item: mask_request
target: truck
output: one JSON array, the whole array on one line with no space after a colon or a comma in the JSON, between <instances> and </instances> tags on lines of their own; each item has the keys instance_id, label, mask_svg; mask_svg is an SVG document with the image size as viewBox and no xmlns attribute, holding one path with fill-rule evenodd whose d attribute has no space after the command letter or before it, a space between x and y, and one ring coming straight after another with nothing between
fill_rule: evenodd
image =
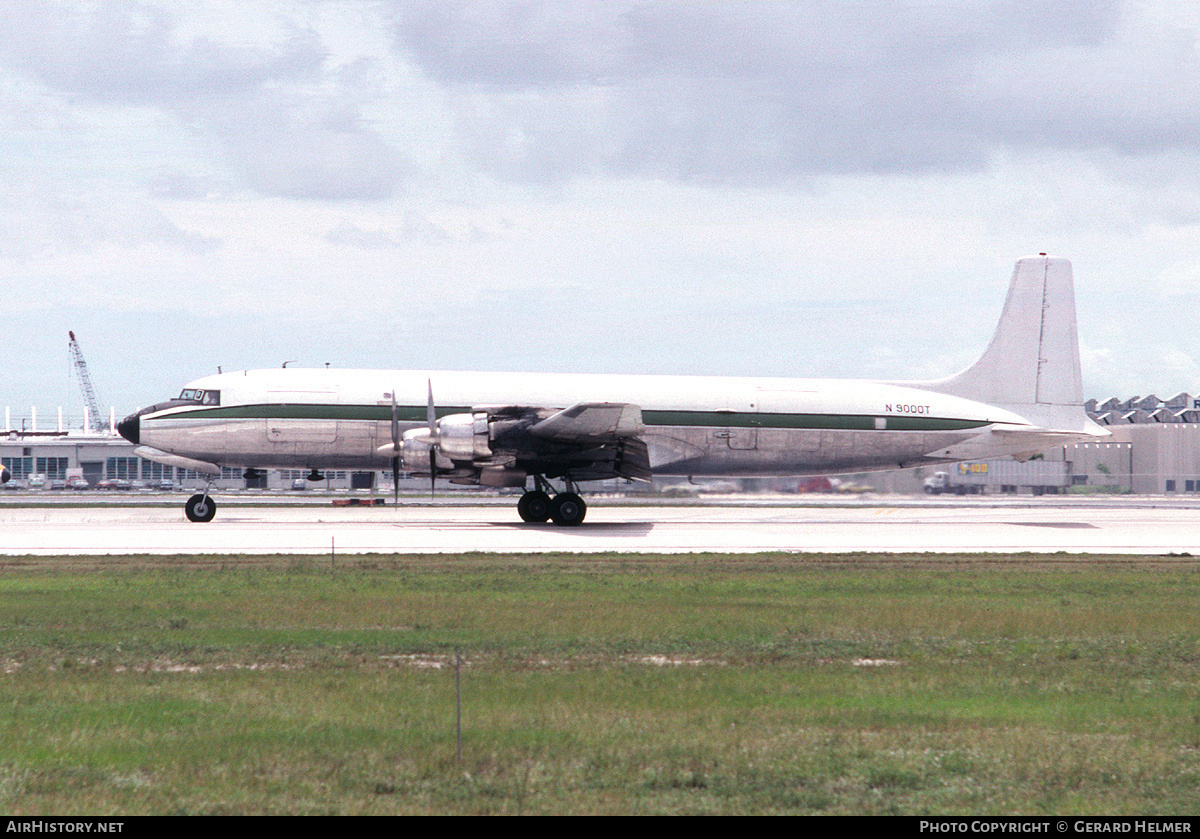
<instances>
[{"instance_id":1,"label":"truck","mask_svg":"<svg viewBox=\"0 0 1200 839\"><path fill-rule=\"evenodd\" d=\"M989 460L957 463L947 471L938 471L924 481L924 493L934 495L946 493L959 495L997 493L1015 493L1027 487L1033 495L1057 494L1071 484L1071 463L1066 461L1031 460L1023 462L1008 460Z\"/></svg>"}]
</instances>

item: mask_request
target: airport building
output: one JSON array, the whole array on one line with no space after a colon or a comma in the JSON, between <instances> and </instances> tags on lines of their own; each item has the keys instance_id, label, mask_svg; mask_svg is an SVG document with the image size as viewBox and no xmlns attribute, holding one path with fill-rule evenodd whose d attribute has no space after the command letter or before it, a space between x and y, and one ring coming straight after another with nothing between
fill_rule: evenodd
<instances>
[{"instance_id":1,"label":"airport building","mask_svg":"<svg viewBox=\"0 0 1200 839\"><path fill-rule=\"evenodd\" d=\"M1045 451L1040 458L1023 464L1004 459L857 475L854 482L883 491L921 493L932 479L971 492L997 493L1088 492L1130 492L1138 494L1200 493L1200 398L1183 392L1165 401L1153 396L1086 402L1089 416L1112 433L1105 441L1072 444ZM38 428L37 412L14 421L11 409L5 409L5 428L0 438L0 461L12 474L11 488L64 488L71 477L83 477L92 489L102 484L114 488L203 489L208 479L202 474L136 457L133 445L116 434L112 418L104 431L84 431L81 422L69 430L59 410L52 429ZM391 486L391 473L328 471L317 477L303 470L268 470L255 475L239 468L225 468L213 485L218 490L253 489L274 490L315 489L387 491ZM428 479L406 480L402 486L416 490L428 488ZM762 488L762 479L750 484Z\"/></svg>"},{"instance_id":2,"label":"airport building","mask_svg":"<svg viewBox=\"0 0 1200 839\"><path fill-rule=\"evenodd\" d=\"M60 412L54 430L39 430L36 412L16 423L11 420L11 410L6 410L6 426L0 440L0 462L11 471L12 479L4 488L65 488L69 478L80 476L86 480L89 488L201 489L207 484L207 476L194 471L168 466L136 456L134 445L117 435L111 421L108 429L100 432L65 428ZM270 470L248 475L244 469L226 467L212 485L219 490L246 489L373 489L378 481L376 472L329 471L321 474L321 480L308 480L313 476L302 470ZM390 473L386 485L392 486Z\"/></svg>"},{"instance_id":3,"label":"airport building","mask_svg":"<svg viewBox=\"0 0 1200 839\"><path fill-rule=\"evenodd\" d=\"M1088 400L1084 405L1090 417L1109 431L1111 436L1101 442L1075 443L1045 451L1039 459L1022 464L1007 460L933 466L866 477L866 481L881 489L898 492L920 492L935 473L944 470L951 485L983 485L985 492L1017 491L1042 492L1114 492L1167 495L1200 492L1200 398L1183 392L1165 401L1155 396Z\"/></svg>"}]
</instances>

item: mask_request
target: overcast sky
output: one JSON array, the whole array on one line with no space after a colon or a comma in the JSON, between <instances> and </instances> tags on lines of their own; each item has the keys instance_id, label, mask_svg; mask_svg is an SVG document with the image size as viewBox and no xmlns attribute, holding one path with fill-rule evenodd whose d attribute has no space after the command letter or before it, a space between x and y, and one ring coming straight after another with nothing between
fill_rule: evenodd
<instances>
[{"instance_id":1,"label":"overcast sky","mask_svg":"<svg viewBox=\"0 0 1200 839\"><path fill-rule=\"evenodd\" d=\"M67 330L78 335L102 403L122 414L177 393L185 382L210 372L277 365L903 378L946 376L972 362L990 339L1016 258L1043 251L1073 260L1087 396L1200 393L1200 4L1126 0L951 2L624 2L617 0L371 2L348 0L25 2L0 5L0 405L82 414L82 400L68 360Z\"/></svg>"}]
</instances>

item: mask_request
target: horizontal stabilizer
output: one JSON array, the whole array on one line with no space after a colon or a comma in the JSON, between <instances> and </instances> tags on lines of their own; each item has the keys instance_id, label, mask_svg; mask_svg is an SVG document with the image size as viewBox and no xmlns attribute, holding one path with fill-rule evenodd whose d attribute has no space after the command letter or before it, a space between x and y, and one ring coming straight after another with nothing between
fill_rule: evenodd
<instances>
[{"instance_id":1,"label":"horizontal stabilizer","mask_svg":"<svg viewBox=\"0 0 1200 839\"><path fill-rule=\"evenodd\" d=\"M948 447L927 453L926 458L957 461L989 459L1009 456L1022 460L1052 447L1078 441L1081 435L1077 432L1065 431L1030 430L1026 428L997 426L983 433Z\"/></svg>"},{"instance_id":2,"label":"horizontal stabilizer","mask_svg":"<svg viewBox=\"0 0 1200 839\"><path fill-rule=\"evenodd\" d=\"M134 449L134 454L141 458L169 466L196 471L214 477L219 477L221 473L220 467L215 464L208 462L171 454L146 446L139 446Z\"/></svg>"},{"instance_id":3,"label":"horizontal stabilizer","mask_svg":"<svg viewBox=\"0 0 1200 839\"><path fill-rule=\"evenodd\" d=\"M626 403L581 403L554 414L530 427L528 433L540 438L564 442L580 442L614 440L636 436L644 432L641 410L638 406Z\"/></svg>"}]
</instances>

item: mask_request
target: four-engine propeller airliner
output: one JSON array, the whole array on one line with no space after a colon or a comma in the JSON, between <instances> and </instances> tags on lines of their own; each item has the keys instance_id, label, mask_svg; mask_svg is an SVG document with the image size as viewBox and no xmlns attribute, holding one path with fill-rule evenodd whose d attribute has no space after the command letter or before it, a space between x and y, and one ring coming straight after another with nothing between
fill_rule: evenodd
<instances>
[{"instance_id":1,"label":"four-engine propeller airliner","mask_svg":"<svg viewBox=\"0 0 1200 839\"><path fill-rule=\"evenodd\" d=\"M117 428L143 458L216 476L222 467L363 470L391 469L395 486L401 472L488 487L526 487L517 509L523 521L579 525L587 510L576 484L615 477L647 482L654 476L784 476L846 473L1009 456L1025 459L1049 447L1108 433L1088 419L1083 406L1071 262L1042 255L1018 260L996 334L980 360L956 376L928 382L421 371L294 369L249 370L208 376L189 383L177 398L145 408L124 419ZM191 521L211 521L217 508L207 489L189 499L184 510Z\"/></svg>"}]
</instances>

